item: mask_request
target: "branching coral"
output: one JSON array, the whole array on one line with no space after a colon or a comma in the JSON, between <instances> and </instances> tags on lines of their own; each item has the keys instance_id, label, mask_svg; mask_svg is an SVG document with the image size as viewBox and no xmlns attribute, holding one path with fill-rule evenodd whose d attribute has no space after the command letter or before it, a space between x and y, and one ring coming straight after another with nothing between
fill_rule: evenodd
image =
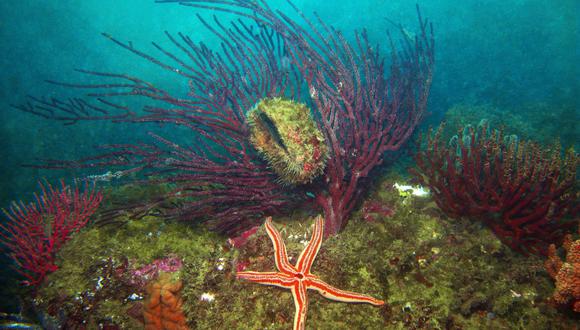
<instances>
[{"instance_id":1,"label":"branching coral","mask_svg":"<svg viewBox=\"0 0 580 330\"><path fill-rule=\"evenodd\" d=\"M417 154L417 163L418 169L415 173L420 182L430 188L437 204L444 212L453 217L463 216L481 220L488 225L501 240L515 250L524 252L545 253L548 244L563 236L564 230L573 224L565 219L576 216L580 210L579 194L575 188L576 172L579 161L578 155L570 149L562 159L559 145L549 149L543 149L540 145L530 142L520 141L514 136L507 136L497 130L490 130L484 121L477 128L469 126L462 130L448 144L440 139L441 128L427 140L427 148Z\"/></svg>"},{"instance_id":2,"label":"branching coral","mask_svg":"<svg viewBox=\"0 0 580 330\"><path fill-rule=\"evenodd\" d=\"M22 202L12 204L9 210L3 210L9 222L0 225L0 243L7 248L9 256L13 259L17 266L16 270L27 279L25 285L39 285L48 274L59 268L55 265L56 254L63 245L70 239L72 234L86 226L91 216L97 209L103 198L102 194L87 183L83 192L77 185L70 187L61 180L61 188L57 189L49 184L40 184L41 193L34 196L36 201L26 205Z\"/></svg>"},{"instance_id":3,"label":"branching coral","mask_svg":"<svg viewBox=\"0 0 580 330\"><path fill-rule=\"evenodd\" d=\"M186 127L194 133L191 145L183 146L157 135L152 135L158 144L108 145L109 153L73 162L49 162L45 167L88 167L116 165L126 167L120 174L137 171L177 185L175 191L160 202L177 197L181 200L180 207L166 210L166 216L189 219L204 217L218 219L215 228L226 233L238 232L256 225L264 214L271 214L305 198L304 192L281 186L279 178L250 143L250 128L247 112L265 100L278 97L307 105L323 136L316 136L316 142L324 143L328 153L324 177L314 183L315 200L324 211L326 219L325 236L335 234L344 228L363 191L363 180L382 162L386 152L398 150L410 137L425 114L432 77L434 46L432 27L419 14L419 33L412 38L400 27L402 38L399 52L390 36L386 38L391 48L390 58L381 55L378 47L371 44L365 31L355 34L355 43L348 42L345 35L318 19L312 21L288 0L299 19L293 19L283 12L270 7L266 1L168 1L187 6L236 14L240 19L226 27L216 17L211 24L199 16L200 21L221 41L221 51L210 50L205 44L196 44L187 36L166 34L176 51L153 44L168 60L162 60L106 35L119 46L189 82L188 97L162 89L147 81L127 75L88 71L83 73L107 80L101 84L60 84L73 88L89 89L88 99L75 98L66 101L32 98L20 108L24 111L70 124L85 120L103 120L159 123ZM305 154L301 172L307 173L298 182L309 182L324 169L323 156L314 148ZM136 111L117 99L129 96L143 97L151 105ZM280 127L270 127L273 133Z\"/></svg>"},{"instance_id":4,"label":"branching coral","mask_svg":"<svg viewBox=\"0 0 580 330\"><path fill-rule=\"evenodd\" d=\"M103 84L84 85L55 83L71 88L84 88L92 90L85 100L77 98L64 100L31 97L19 109L47 118L71 124L81 121L108 120L117 122L160 123L175 128L184 127L190 130L189 144L184 146L151 132L154 143L122 144L102 146L103 154L73 161L53 160L39 166L50 168L70 168L121 167L122 171L114 172L117 179L136 172L148 178L151 183L170 183L175 189L157 201L136 206L145 210L165 205L168 200L180 200L170 208L161 208L165 217L184 219L219 219L214 228L225 233L238 232L255 224L256 219L265 213L274 214L289 203L290 197L278 183L276 175L253 149L249 140L250 129L245 115L261 98L280 95L300 99L296 70L282 66L281 60L287 58L285 42L274 30L265 26L255 26L243 21L234 22L229 29L216 20L216 28L200 18L201 22L222 41L222 52L213 51L202 43L196 44L187 36L166 34L176 54L156 44L156 48L168 58L167 63L107 35L110 40L134 55L142 57L188 83L187 95L182 97L182 91L165 90L145 80L127 75L90 71L81 71L87 75L105 80ZM127 98L132 96L141 98L150 104L139 110L123 104L119 98Z\"/></svg>"}]
</instances>

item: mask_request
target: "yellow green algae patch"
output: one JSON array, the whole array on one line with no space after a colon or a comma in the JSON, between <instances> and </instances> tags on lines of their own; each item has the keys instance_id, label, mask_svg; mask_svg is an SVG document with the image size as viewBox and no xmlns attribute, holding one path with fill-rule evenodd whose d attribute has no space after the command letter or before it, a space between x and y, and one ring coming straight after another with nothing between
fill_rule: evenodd
<instances>
[{"instance_id":1,"label":"yellow green algae patch","mask_svg":"<svg viewBox=\"0 0 580 330\"><path fill-rule=\"evenodd\" d=\"M131 309L141 302L145 293L143 285L133 283L129 274L155 261L172 256L179 258L183 264L180 270L172 275L203 291L205 279L217 266L221 257L227 255L221 248L222 239L215 235L204 230L196 230L187 224L166 222L150 216L138 220L125 220L120 227L118 224L101 227L93 227L78 234L60 251L58 258L58 270L49 276L47 283L40 288L39 294L35 302L49 313L58 306L59 312L68 314L67 318L76 317L96 326L109 322L119 326L123 329L139 329L144 327L139 318L139 311L135 315L131 315Z\"/></svg>"},{"instance_id":2,"label":"yellow green algae patch","mask_svg":"<svg viewBox=\"0 0 580 330\"><path fill-rule=\"evenodd\" d=\"M387 217L378 216L374 222L366 222L362 209L353 216L354 223L348 226L344 234L348 241L341 239L336 241L338 252L343 244L352 248L342 254L351 260L342 263L341 271L356 274L361 262L381 278L387 304L385 324L390 329L441 329L446 328L469 329L510 329L543 328L565 329L573 324L573 320L559 313L547 303L553 285L543 270L543 259L519 255L507 248L486 228L470 219L458 220L449 219L442 215L432 200L411 196L401 196L393 186L393 182L401 182L401 178L390 178L379 184L380 189L371 194L368 200L388 205L394 209L394 215ZM349 265L355 264L357 269L349 270Z\"/></svg>"},{"instance_id":3,"label":"yellow green algae patch","mask_svg":"<svg viewBox=\"0 0 580 330\"><path fill-rule=\"evenodd\" d=\"M323 134L319 129L308 108L303 104L280 98L264 98L258 102L254 108L248 112L248 119L251 129L251 135L250 140L253 145L278 175L283 183L292 184L298 184L309 183L323 172L328 158L328 149Z\"/></svg>"},{"instance_id":4,"label":"yellow green algae patch","mask_svg":"<svg viewBox=\"0 0 580 330\"><path fill-rule=\"evenodd\" d=\"M488 229L473 221L448 219L441 214L430 198L419 198L400 194L392 185L406 181L398 176L385 179L365 201L383 204L394 210L393 214L364 217L363 206L355 213L345 231L323 242L311 271L328 283L341 289L364 293L386 301L383 307L332 302L315 292L308 292L309 300L306 329L521 329L531 328L569 329L575 324L573 317L559 312L548 304L554 285L543 269L543 259L518 255L502 245ZM184 266L172 275L182 281L183 312L191 329L291 329L295 310L292 295L286 290L236 280L235 275L239 270L271 271L275 269L272 245L262 225L240 249L230 249L225 243L227 239L186 223L165 222L151 215L138 220L126 220L122 224L88 228L74 237L62 250L58 259L59 270L49 276L47 283L40 288L36 303L40 310L64 313L70 318L77 317L94 329L107 322L125 329L142 329L139 306L144 300L145 291L127 283L127 278L114 276L116 270L122 273L124 268L136 269L171 256L180 258ZM274 224L281 234L287 246L290 262L294 263L312 234L313 215L299 209L290 217L274 217Z\"/></svg>"}]
</instances>

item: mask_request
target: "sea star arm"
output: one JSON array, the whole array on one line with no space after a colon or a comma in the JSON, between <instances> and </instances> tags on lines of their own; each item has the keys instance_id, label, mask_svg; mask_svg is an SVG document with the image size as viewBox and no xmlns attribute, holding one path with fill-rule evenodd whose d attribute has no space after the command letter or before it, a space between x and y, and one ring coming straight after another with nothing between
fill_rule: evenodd
<instances>
[{"instance_id":1,"label":"sea star arm","mask_svg":"<svg viewBox=\"0 0 580 330\"><path fill-rule=\"evenodd\" d=\"M294 323L293 330L305 330L306 316L308 305L307 287L302 282L298 281L292 286L291 290L294 300L295 308Z\"/></svg>"},{"instance_id":2,"label":"sea star arm","mask_svg":"<svg viewBox=\"0 0 580 330\"><path fill-rule=\"evenodd\" d=\"M308 288L315 290L319 293L326 298L337 301L353 303L368 303L376 306L380 306L384 304L384 301L365 295L353 292L341 290L330 285L319 279L315 278L309 278L308 283Z\"/></svg>"},{"instance_id":3,"label":"sea star arm","mask_svg":"<svg viewBox=\"0 0 580 330\"><path fill-rule=\"evenodd\" d=\"M355 303L368 303L377 306L383 305L384 301L365 295L338 289L333 287L321 280L316 276L310 273L310 269L315 258L319 250L322 239L324 222L323 218L319 216L315 221L314 230L310 241L305 249L301 254L295 267L289 264L286 249L280 234L272 225L271 218L267 218L265 224L267 232L274 246L276 265L280 272L262 272L246 271L237 273L237 278L246 280L266 285L276 286L286 288L291 290L294 300L295 307L294 330L304 330L305 326L308 303L307 290L310 289L317 291L326 298L337 301Z\"/></svg>"},{"instance_id":4,"label":"sea star arm","mask_svg":"<svg viewBox=\"0 0 580 330\"><path fill-rule=\"evenodd\" d=\"M287 288L291 287L294 283L295 279L283 273L275 272L263 272L246 271L242 272L238 272L235 276L239 279L247 280L253 282L262 284Z\"/></svg>"},{"instance_id":5,"label":"sea star arm","mask_svg":"<svg viewBox=\"0 0 580 330\"><path fill-rule=\"evenodd\" d=\"M288 259L286 248L280 234L273 225L271 216L266 219L265 225L267 233L271 240L275 250L275 263L277 268L280 272L289 273L294 273L295 269L293 265L291 265Z\"/></svg>"},{"instance_id":6,"label":"sea star arm","mask_svg":"<svg viewBox=\"0 0 580 330\"><path fill-rule=\"evenodd\" d=\"M315 221L314 228L311 239L306 247L300 255L297 262L296 267L298 270L304 274L310 274L310 269L319 250L321 245L323 234L324 222L323 217L319 215Z\"/></svg>"}]
</instances>

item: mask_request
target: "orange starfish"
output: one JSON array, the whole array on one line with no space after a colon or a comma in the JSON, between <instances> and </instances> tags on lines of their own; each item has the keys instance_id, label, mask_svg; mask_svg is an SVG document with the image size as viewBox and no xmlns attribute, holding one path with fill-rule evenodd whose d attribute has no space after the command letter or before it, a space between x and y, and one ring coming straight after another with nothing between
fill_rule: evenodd
<instances>
[{"instance_id":1,"label":"orange starfish","mask_svg":"<svg viewBox=\"0 0 580 330\"><path fill-rule=\"evenodd\" d=\"M329 299L342 302L361 303L368 303L377 306L383 305L384 301L368 296L352 292L341 290L327 284L318 277L310 272L312 265L321 245L323 234L324 219L319 215L315 221L314 230L310 241L299 257L296 266L290 265L285 245L281 238L280 234L273 225L271 217L267 218L265 224L266 230L273 244L275 251L275 262L278 272L260 272L246 271L237 273L237 279L243 279L262 284L275 286L290 289L293 295L295 307L294 330L303 330L305 326L306 315L308 304L307 290L309 289L317 291L323 296Z\"/></svg>"}]
</instances>

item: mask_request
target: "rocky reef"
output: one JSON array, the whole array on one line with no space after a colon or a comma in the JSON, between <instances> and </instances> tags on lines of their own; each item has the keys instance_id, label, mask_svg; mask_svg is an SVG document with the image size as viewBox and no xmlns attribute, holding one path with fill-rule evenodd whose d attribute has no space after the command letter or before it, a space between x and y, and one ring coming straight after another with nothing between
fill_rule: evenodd
<instances>
[{"instance_id":1,"label":"rocky reef","mask_svg":"<svg viewBox=\"0 0 580 330\"><path fill-rule=\"evenodd\" d=\"M325 240L312 270L323 280L343 289L367 293L385 301L381 307L335 303L312 294L307 326L318 329L338 329L355 326L360 328L425 329L439 328L462 329L486 328L509 329L524 327L570 329L578 317L556 309L551 302L554 285L539 256L523 256L502 245L489 229L473 221L451 219L442 214L430 197L419 197L394 188L393 184L405 182L399 175L390 175L382 180L353 217L343 233ZM144 313L149 300L148 288L164 279L162 274L171 273L171 283L181 285L178 298L187 327L194 329L241 328L290 329L293 321L294 307L292 295L286 290L250 285L236 279L236 273L244 270L267 271L275 268L272 245L263 227L253 229L241 239L230 238L236 245L228 244L227 237L208 232L205 228L165 221L151 214L138 219L92 227L77 235L63 247L56 260L59 267L39 289L36 298L28 302L43 318L43 322L75 329L106 327L110 329L142 329L145 323ZM286 243L291 264L295 261L312 234L311 224L315 214L305 209L296 209L293 215L275 218L277 227Z\"/></svg>"}]
</instances>

